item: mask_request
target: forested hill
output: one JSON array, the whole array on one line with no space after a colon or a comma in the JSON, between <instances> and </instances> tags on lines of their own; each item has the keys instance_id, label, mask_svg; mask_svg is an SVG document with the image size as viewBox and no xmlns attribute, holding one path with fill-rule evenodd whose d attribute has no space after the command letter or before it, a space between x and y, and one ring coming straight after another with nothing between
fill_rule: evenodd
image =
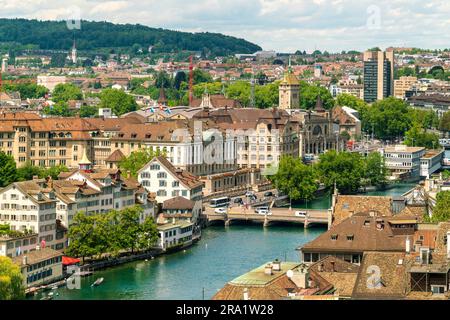
<instances>
[{"instance_id":1,"label":"forested hill","mask_svg":"<svg viewBox=\"0 0 450 320\"><path fill-rule=\"evenodd\" d=\"M81 30L69 30L65 21L45 21L21 19L0 19L0 42L15 42L24 45L32 45L40 49L67 50L71 48L75 36L78 50L94 50L102 48L136 47L140 46L145 51L149 46L153 46L152 52L162 52L199 51L214 55L226 55L238 53L252 53L261 49L259 46L242 39L215 33L196 33L180 32L157 28L151 28L143 25L117 24L106 22L99 22L81 21Z\"/></svg>"}]
</instances>

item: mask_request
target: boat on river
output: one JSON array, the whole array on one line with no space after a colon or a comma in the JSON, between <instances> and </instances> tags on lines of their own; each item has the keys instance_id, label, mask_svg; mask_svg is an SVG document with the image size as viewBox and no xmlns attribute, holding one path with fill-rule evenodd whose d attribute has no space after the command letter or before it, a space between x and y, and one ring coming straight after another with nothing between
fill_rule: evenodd
<instances>
[{"instance_id":1,"label":"boat on river","mask_svg":"<svg viewBox=\"0 0 450 320\"><path fill-rule=\"evenodd\" d=\"M95 282L91 284L91 288L92 287L98 286L103 283L104 279L105 278L98 278Z\"/></svg>"}]
</instances>

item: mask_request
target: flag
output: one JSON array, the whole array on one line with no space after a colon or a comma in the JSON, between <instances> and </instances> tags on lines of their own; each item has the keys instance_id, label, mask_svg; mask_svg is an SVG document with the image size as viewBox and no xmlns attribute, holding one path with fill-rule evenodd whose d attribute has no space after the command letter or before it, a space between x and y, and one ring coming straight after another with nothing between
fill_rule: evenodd
<instances>
[{"instance_id":1,"label":"flag","mask_svg":"<svg viewBox=\"0 0 450 320\"><path fill-rule=\"evenodd\" d=\"M152 107L151 106L150 111L153 113L155 113L155 109Z\"/></svg>"}]
</instances>

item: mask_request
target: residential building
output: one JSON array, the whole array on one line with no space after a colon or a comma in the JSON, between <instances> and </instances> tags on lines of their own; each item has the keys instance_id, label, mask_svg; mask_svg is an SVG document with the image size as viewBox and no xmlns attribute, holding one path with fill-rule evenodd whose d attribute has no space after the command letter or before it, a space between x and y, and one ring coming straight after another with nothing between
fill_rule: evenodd
<instances>
[{"instance_id":1,"label":"residential building","mask_svg":"<svg viewBox=\"0 0 450 320\"><path fill-rule=\"evenodd\" d=\"M333 120L339 124L340 133L347 132L353 139L357 138L361 136L361 121L359 118L359 112L351 108L345 106L341 107L337 106L332 109L332 114Z\"/></svg>"},{"instance_id":2,"label":"residential building","mask_svg":"<svg viewBox=\"0 0 450 320\"><path fill-rule=\"evenodd\" d=\"M364 101L368 103L377 101L393 95L394 91L394 83L393 79L394 73L394 51L366 51L363 56L364 64Z\"/></svg>"},{"instance_id":3,"label":"residential building","mask_svg":"<svg viewBox=\"0 0 450 320\"><path fill-rule=\"evenodd\" d=\"M49 248L38 248L33 251L27 253L13 258L13 262L19 266L24 280L24 286L27 288L35 287L40 285L52 283L63 278L62 253Z\"/></svg>"},{"instance_id":4,"label":"residential building","mask_svg":"<svg viewBox=\"0 0 450 320\"><path fill-rule=\"evenodd\" d=\"M194 223L184 220L175 221L173 217L173 221L157 225L159 240L158 246L164 250L179 248L191 245L193 238Z\"/></svg>"},{"instance_id":5,"label":"residential building","mask_svg":"<svg viewBox=\"0 0 450 320\"><path fill-rule=\"evenodd\" d=\"M166 201L175 197L182 197L194 202L192 210L192 221L196 222L202 211L202 191L203 183L198 178L187 171L174 167L164 156L160 156L154 158L138 171L138 183L150 193L154 193L156 202L162 204Z\"/></svg>"},{"instance_id":6,"label":"residential building","mask_svg":"<svg viewBox=\"0 0 450 320\"><path fill-rule=\"evenodd\" d=\"M387 147L382 151L382 155L384 156L386 168L391 171L391 179L403 179L418 180L420 176L421 158L425 155L426 151L424 147L410 147L403 145L396 145L393 147Z\"/></svg>"},{"instance_id":7,"label":"residential building","mask_svg":"<svg viewBox=\"0 0 450 320\"><path fill-rule=\"evenodd\" d=\"M5 256L13 258L22 254L26 254L31 251L35 250L38 243L38 234L34 233L29 234L25 233L18 233L13 235L4 235L0 236L0 256Z\"/></svg>"},{"instance_id":8,"label":"residential building","mask_svg":"<svg viewBox=\"0 0 450 320\"><path fill-rule=\"evenodd\" d=\"M403 76L398 79L394 81L394 97L401 99L405 99L405 92L411 90L414 85L418 83L417 77L407 76Z\"/></svg>"},{"instance_id":9,"label":"residential building","mask_svg":"<svg viewBox=\"0 0 450 320\"><path fill-rule=\"evenodd\" d=\"M45 87L51 92L53 91L55 87L59 84L63 84L67 83L67 79L66 76L52 76L44 75L41 75L37 76L37 84Z\"/></svg>"},{"instance_id":10,"label":"residential building","mask_svg":"<svg viewBox=\"0 0 450 320\"><path fill-rule=\"evenodd\" d=\"M39 233L39 237L38 242L50 247L54 247L55 234L56 228L56 196L54 192L50 192L46 196L36 181L24 181L22 182L16 182L11 184L0 191L0 222L4 224L9 224L12 231Z\"/></svg>"}]
</instances>

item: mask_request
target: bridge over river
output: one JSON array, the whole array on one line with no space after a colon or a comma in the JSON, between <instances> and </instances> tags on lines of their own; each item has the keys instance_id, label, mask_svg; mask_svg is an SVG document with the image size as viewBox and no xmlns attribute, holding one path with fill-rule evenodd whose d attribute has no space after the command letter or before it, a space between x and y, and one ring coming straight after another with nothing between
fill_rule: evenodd
<instances>
[{"instance_id":1,"label":"bridge over river","mask_svg":"<svg viewBox=\"0 0 450 320\"><path fill-rule=\"evenodd\" d=\"M303 224L305 228L306 228L312 225L328 225L329 214L329 210L325 209L321 210L315 209L301 209L279 208L270 208L271 215L256 214L253 208L247 208L243 206L238 207L232 207L228 209L226 214L221 214L215 213L213 208L207 207L205 211L209 224L215 223L219 221L224 222L225 226L229 226L234 221L247 221L262 222L264 226L268 226L272 223L278 222L289 223L298 223ZM298 216L294 213L297 211L307 212L305 216Z\"/></svg>"}]
</instances>

